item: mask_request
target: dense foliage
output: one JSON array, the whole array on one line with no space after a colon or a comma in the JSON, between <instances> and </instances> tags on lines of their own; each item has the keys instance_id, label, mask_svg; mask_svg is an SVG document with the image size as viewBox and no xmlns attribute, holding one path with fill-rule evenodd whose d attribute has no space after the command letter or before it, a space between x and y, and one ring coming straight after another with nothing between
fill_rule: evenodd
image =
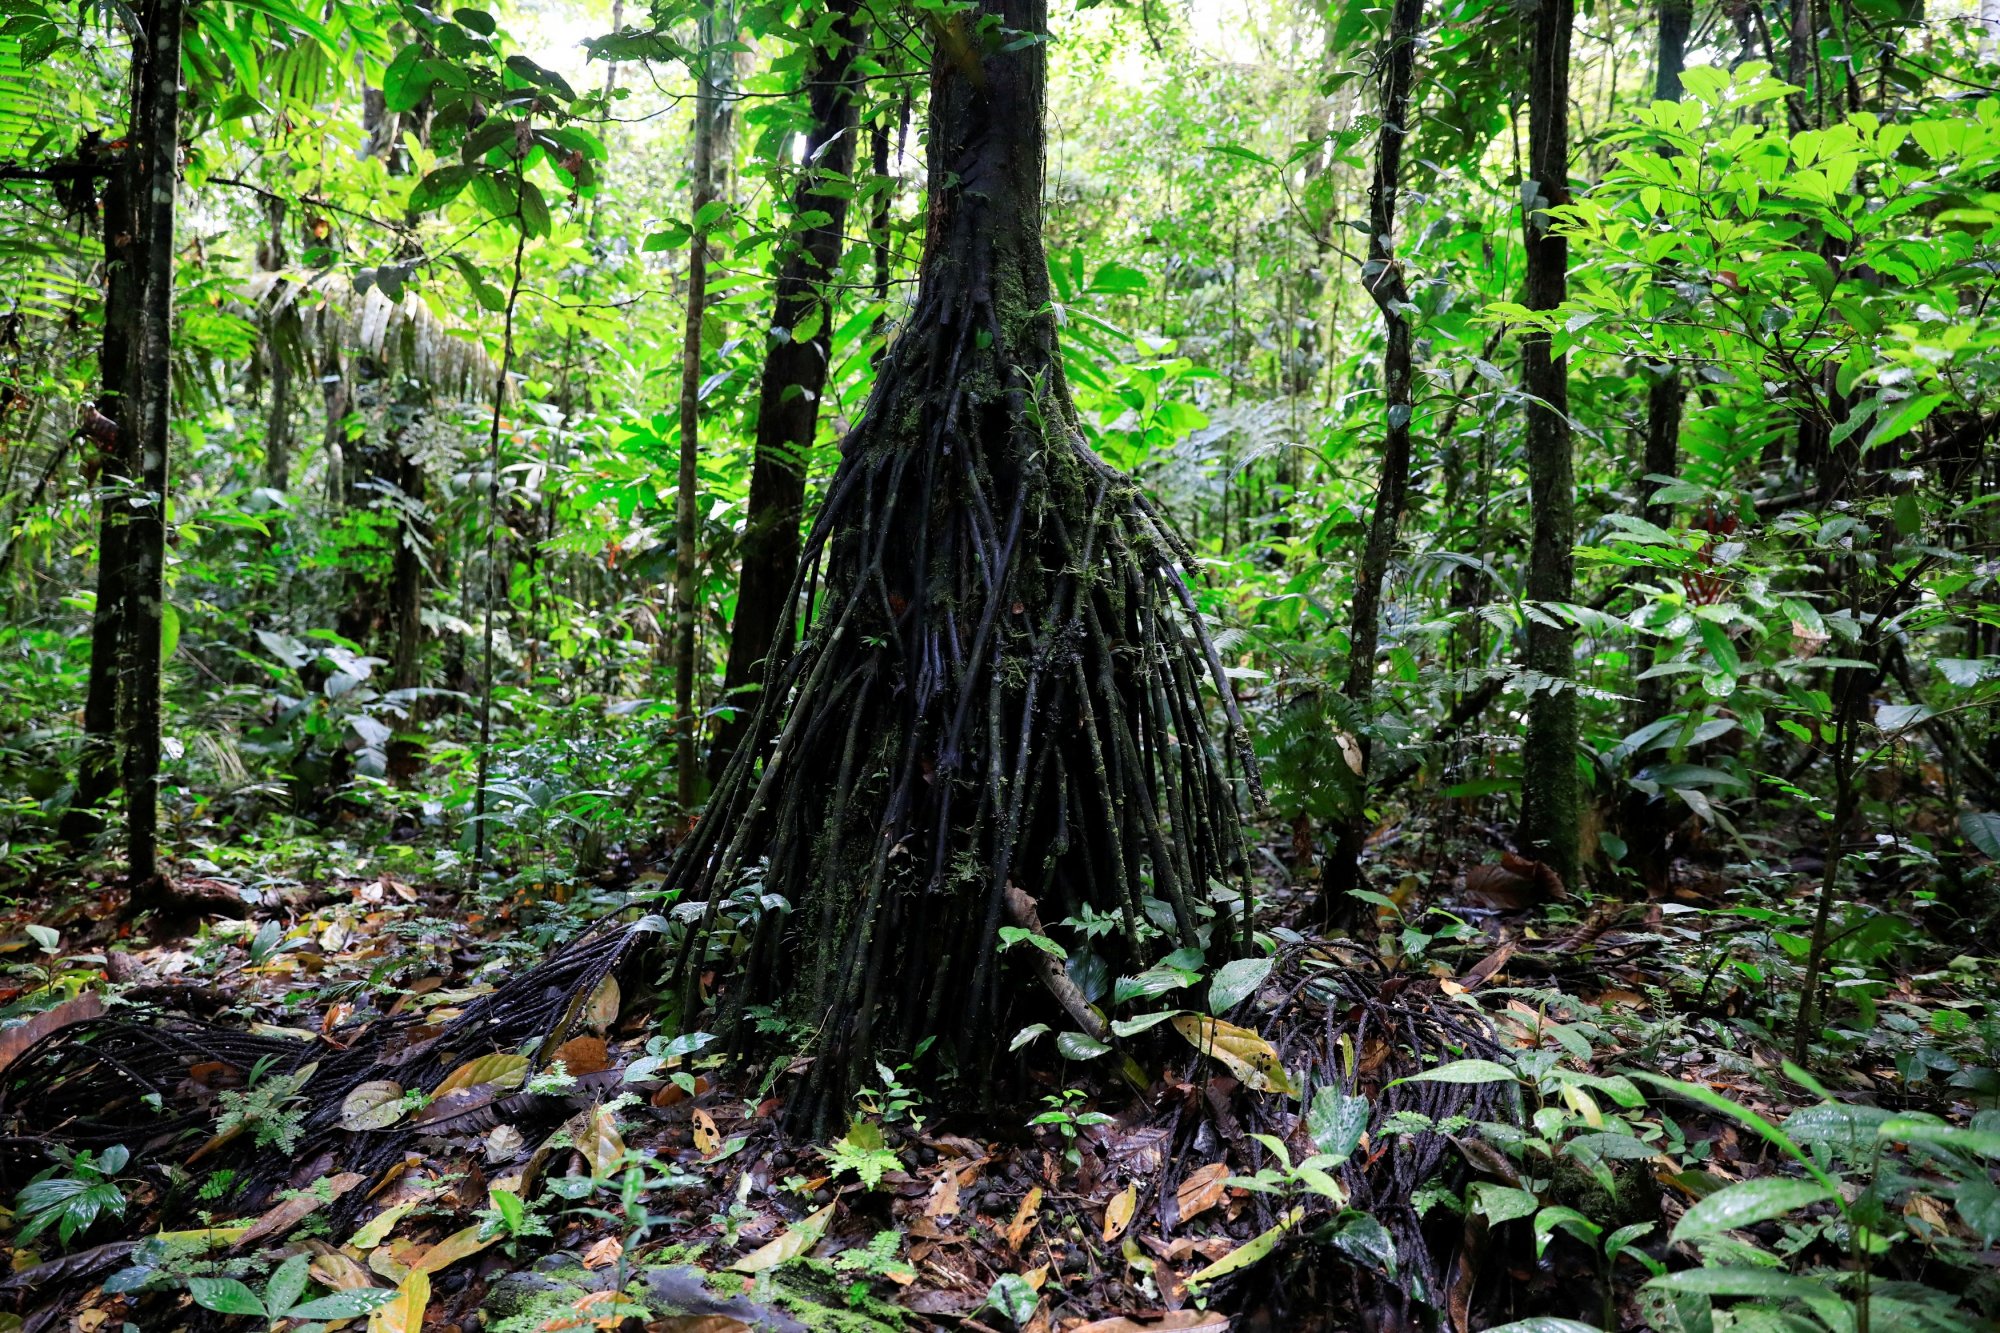
<instances>
[{"instance_id":1,"label":"dense foliage","mask_svg":"<svg viewBox=\"0 0 2000 1333\"><path fill-rule=\"evenodd\" d=\"M1294 1326L1976 1329L2000 1316L2000 14L1988 0L1358 0L1058 4L1044 27L1019 0L512 0L493 9L364 0L0 1L0 885L24 933L0 1011L0 1077L49 1014L135 984L120 972L131 915L152 950L192 931L213 1020L323 1030L441 1005L444 1018L602 916L633 907L675 964L652 976L624 1081L755 1108L790 1073L813 1092L787 1127L826 1138L826 1170L802 1160L776 1217L846 1319L894 1320L969 1150L924 1137L924 1097L960 1131L1026 1139L1007 1200L1072 1186L1076 1254L1039 1261L1000 1216L958 1278L992 1321L1266 1304ZM611 1110L567 1124L586 1185L529 1191L544 1156L460 1209L510 1252L564 1214L637 1251L704 1163L718 1236L743 1237L751 1170L699 1118L680 1167L620 1138ZM252 1271L143 1250L105 1294L188 1290L195 1309L416 1332L430 1270L394 1259L356 1280L301 1249ZM13 1242L26 1265L233 1188L196 1174L143 1185L127 1170L141 1144L48 1136L17 1161ZM312 1063L245 1033L221 1135L289 1157L302 1124L349 1130L339 1106L310 1105ZM1007 173L1034 174L934 92L1027 67L1049 123L1037 205L1019 211L1038 239L1006 241ZM574 962L557 1030L478 1011L523 1062L430 1091L513 1090L545 1076L612 966ZM1169 1108L1175 1179L1085 1162ZM908 1197L821 1259L835 1195ZM899 854L951 907L882 908ZM965 599L908 617L938 551ZM1226 1244L1162 1238L1229 1199ZM319 1004L287 959L332 967Z\"/></svg>"}]
</instances>

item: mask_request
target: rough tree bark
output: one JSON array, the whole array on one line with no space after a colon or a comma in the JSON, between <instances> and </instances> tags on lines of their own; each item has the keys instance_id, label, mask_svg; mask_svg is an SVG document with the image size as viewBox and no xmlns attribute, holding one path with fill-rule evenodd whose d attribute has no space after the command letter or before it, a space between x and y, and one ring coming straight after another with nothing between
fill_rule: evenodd
<instances>
[{"instance_id":1,"label":"rough tree bark","mask_svg":"<svg viewBox=\"0 0 2000 1333\"><path fill-rule=\"evenodd\" d=\"M1554 612L1529 618L1524 666L1540 680L1530 697L1522 760L1521 851L1548 864L1568 885L1576 881L1578 852L1577 697L1573 687L1573 629ZM1528 174L1534 190L1523 190L1527 267L1524 304L1532 310L1556 309L1566 298L1567 240L1551 229L1548 208L1568 203L1568 91L1574 0L1545 0L1533 11L1529 93L1530 135ZM1575 523L1573 454L1568 411L1566 359L1554 355L1550 334L1532 331L1522 337L1523 384L1532 401L1527 409L1526 449L1532 511L1532 530L1526 584L1527 600L1543 606L1572 600Z\"/></svg>"},{"instance_id":2,"label":"rough tree bark","mask_svg":"<svg viewBox=\"0 0 2000 1333\"><path fill-rule=\"evenodd\" d=\"M138 280L138 303L125 397L139 492L127 530L126 677L122 691L123 777L127 798L127 868L135 900L158 889L157 830L161 726L162 627L165 604L166 507L169 493L169 436L171 401L171 336L180 101L179 86L183 0L153 0L143 22L147 55L141 73L131 149L135 159L134 192L138 222L134 251Z\"/></svg>"},{"instance_id":3,"label":"rough tree bark","mask_svg":"<svg viewBox=\"0 0 2000 1333\"><path fill-rule=\"evenodd\" d=\"M265 351L270 376L263 476L264 486L280 492L288 491L294 443L293 412L296 396L294 364L299 344L296 334L299 324L299 315L288 305L284 310L266 316ZM285 202L275 198L266 201L267 239L258 248L257 264L261 271L283 270L288 260L284 239Z\"/></svg>"},{"instance_id":4,"label":"rough tree bark","mask_svg":"<svg viewBox=\"0 0 2000 1333\"><path fill-rule=\"evenodd\" d=\"M767 657L787 654L794 630L786 597L798 569L808 458L828 377L834 308L826 286L839 262L850 197L860 80L855 57L860 49L854 20L859 0L830 0L824 41L816 48L807 83L813 126L807 137L804 169L792 197L795 217L816 211L824 220L804 229L783 259L776 287L773 326L790 334L769 346L764 366L741 558L741 574L724 683L725 693L738 707L717 730L710 764L718 769L741 738L750 716L743 690L760 682Z\"/></svg>"},{"instance_id":5,"label":"rough tree bark","mask_svg":"<svg viewBox=\"0 0 2000 1333\"><path fill-rule=\"evenodd\" d=\"M731 113L727 101L733 79L734 54L716 47L735 38L729 0L717 0L704 11L700 23L701 72L699 78L691 175L694 234L691 241L679 413L680 435L677 487L676 558L674 585L674 682L677 797L683 809L692 809L697 798L698 730L694 689L697 645L698 557L699 526L698 493L699 417L702 335L707 303L708 227L704 211L720 197L719 174L725 169L723 149Z\"/></svg>"},{"instance_id":6,"label":"rough tree bark","mask_svg":"<svg viewBox=\"0 0 2000 1333\"><path fill-rule=\"evenodd\" d=\"M127 574L126 541L131 479L134 467L124 398L138 298L133 250L137 229L131 178L130 151L106 179L100 207L105 269L104 323L99 354L100 392L84 433L97 452L100 504L96 603L92 620L90 668L84 711L84 739L73 795L60 827L65 840L81 844L102 829L101 808L118 785L119 686L122 678Z\"/></svg>"},{"instance_id":7,"label":"rough tree bark","mask_svg":"<svg viewBox=\"0 0 2000 1333\"><path fill-rule=\"evenodd\" d=\"M1246 884L1235 783L1207 722L1207 681L1227 713L1236 762L1255 775L1220 660L1204 632L1184 570L1192 556L1129 479L1101 463L1080 439L1058 359L1041 235L1045 0L982 0L937 27L930 109L930 218L910 330L890 348L807 541L786 607L812 611L797 650L768 670L749 732L671 868L665 889L677 902L706 904L698 921L676 923L682 1021L712 994L721 1012L698 1019L747 1042L749 1006L777 1004L813 1034L805 1089L790 1104L805 1125L830 1124L877 1053L910 1052L920 1035L939 1035L929 1055L973 1080L1003 1056L996 1038L1021 987L1005 984L996 941L1013 885L1053 921L1088 904L1123 923L1100 947L1121 970L1198 939L1198 907L1219 885ZM1246 896L1224 901L1208 945L1212 960L1244 947Z\"/></svg>"},{"instance_id":8,"label":"rough tree bark","mask_svg":"<svg viewBox=\"0 0 2000 1333\"><path fill-rule=\"evenodd\" d=\"M1374 175L1370 190L1370 234L1362 281L1384 317L1386 340L1383 364L1385 415L1381 469L1372 516L1356 580L1350 623L1350 649L1343 691L1356 713L1362 762L1351 813L1334 831L1334 846L1324 874L1322 910L1328 913L1341 903L1347 891L1358 886L1371 742L1367 725L1371 718L1382 592L1406 497L1411 457L1411 419L1413 408L1413 364L1406 281L1394 251L1394 228L1423 0L1395 0L1379 64L1381 121Z\"/></svg>"}]
</instances>

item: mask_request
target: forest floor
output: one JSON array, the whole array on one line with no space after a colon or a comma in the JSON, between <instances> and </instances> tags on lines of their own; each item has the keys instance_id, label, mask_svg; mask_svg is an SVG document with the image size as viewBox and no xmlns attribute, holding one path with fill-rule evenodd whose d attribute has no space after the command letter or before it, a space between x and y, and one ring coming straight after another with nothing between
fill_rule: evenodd
<instances>
[{"instance_id":1,"label":"forest floor","mask_svg":"<svg viewBox=\"0 0 2000 1333\"><path fill-rule=\"evenodd\" d=\"M356 1293L375 1333L948 1328L1080 1331L1399 1328L1395 1252L1343 1196L1405 1136L1448 1144L1439 1181L1421 1185L1422 1235L1438 1257L1431 1303L1457 1329L1547 1315L1605 1328L1665 1327L1659 1296L1641 1285L1693 1256L1684 1217L1700 1199L1741 1180L1795 1178L1807 1159L1836 1176L1850 1206L1876 1188L1918 1240L1873 1257L1875 1280L1955 1328L1991 1317L2000 1263L1980 1186L1914 1163L1891 1191L1825 1135L1827 1106L1985 1125L1997 1098L1993 961L1924 922L1970 910L1939 895L1940 872L1886 845L1836 919L1835 1008L1812 1075L1787 1066L1780 1042L1818 868L1697 837L1658 902L1552 895L1528 868L1491 859L1501 833L1450 811L1453 828L1404 822L1376 838L1370 873L1380 892L1330 938L1313 924L1311 887L1288 884L1289 835L1267 829L1263 913L1282 960L1236 1017L1271 1037L1288 1066L1306 1041L1324 1040L1315 1068L1347 1068L1352 1087L1378 1102L1411 1050L1356 1031L1336 1003L1286 1026L1286 981L1327 969L1369 974L1372 1004L1481 1014L1521 1094L1512 1109L1386 1123L1380 1114L1316 1176L1300 1159L1339 1136L1320 1115L1156 1027L1132 1043L1148 1086L1136 1093L1106 1061L1065 1062L1046 1038L1026 1047L1026 1083L975 1114L929 1105L918 1074L887 1069L841 1140L801 1143L784 1131L784 1079L703 1049L663 1044L647 1006L597 988L574 1035L554 1051L569 1081L519 1066L454 1079L511 1093L454 1118L376 1179L342 1173L337 1145L300 1138L305 1108L273 1073L220 1058L187 1064L174 1095L225 1112L217 1140L177 1162L100 1170L120 1199L77 1227L62 1255L55 1225L17 1246L4 1293L29 1330L240 1327L245 1316L313 1328L304 1284ZM42 1017L0 1033L0 1075L34 1038L65 1021L171 1012L336 1053L376 1022L442 1025L649 878L631 866L563 894L527 881L503 895L405 879L358 854L342 869L274 876L249 859L183 861L179 886L225 907L174 933L125 919L122 891L75 878L18 904L0 945L14 972L0 1003ZM1846 1264L1839 1218L1807 1203L1791 1215L1758 1208L1728 1242L1790 1263ZM224 1162L245 1134L285 1161L284 1188L247 1200ZM391 1084L342 1107L343 1129L405 1114L425 1103ZM1631 1081L1635 1072L1692 1082L1699 1101ZM55 1177L93 1180L73 1162Z\"/></svg>"}]
</instances>

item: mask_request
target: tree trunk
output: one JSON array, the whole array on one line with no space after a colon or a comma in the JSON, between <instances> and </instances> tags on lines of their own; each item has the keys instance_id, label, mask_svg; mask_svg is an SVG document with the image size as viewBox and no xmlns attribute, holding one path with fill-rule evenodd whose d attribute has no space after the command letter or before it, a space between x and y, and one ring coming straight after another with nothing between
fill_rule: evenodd
<instances>
[{"instance_id":1,"label":"tree trunk","mask_svg":"<svg viewBox=\"0 0 2000 1333\"><path fill-rule=\"evenodd\" d=\"M710 1022L746 1042L748 1006L776 1004L813 1035L807 1086L789 1104L803 1125L831 1125L878 1054L910 1053L921 1035L937 1034L931 1054L967 1076L992 1072L1015 1004L998 962L998 927L1022 918L1007 902L1010 886L1039 899L1050 922L1090 905L1124 925L1096 946L1120 973L1196 940L1197 908L1217 883L1247 885L1234 784L1206 722L1204 680L1219 693L1245 776L1255 773L1222 669L1181 571L1193 558L1131 481L1100 462L1080 438L1058 358L1041 234L1045 0L983 0L937 28L930 105L930 220L910 330L885 355L870 402L848 439L783 611L812 610L800 644L758 697L750 730L668 873L667 892L707 906L699 922L676 924L680 1022ZM1247 944L1247 893L1214 922L1212 962ZM721 1008L711 1019L696 1012L709 995Z\"/></svg>"},{"instance_id":2,"label":"tree trunk","mask_svg":"<svg viewBox=\"0 0 2000 1333\"><path fill-rule=\"evenodd\" d=\"M298 354L299 315L288 305L284 310L268 314L264 322L266 353L270 375L270 398L266 432L263 485L281 493L288 490L294 443L292 416L296 397L294 359ZM265 243L259 246L258 267L265 271L282 270L288 260L282 232L286 211L283 200L273 199L265 203L269 230Z\"/></svg>"},{"instance_id":3,"label":"tree trunk","mask_svg":"<svg viewBox=\"0 0 2000 1333\"><path fill-rule=\"evenodd\" d=\"M1579 819L1577 698L1573 685L1573 629L1557 613L1545 611L1528 619L1525 668L1537 678L1528 703L1528 724L1522 759L1522 812L1519 839L1523 853L1549 864L1567 885L1576 883ZM1533 310L1555 309L1566 297L1567 240L1552 229L1546 209L1568 203L1567 97L1575 0L1546 0L1534 11L1530 79L1530 136L1528 172L1534 190L1523 190L1527 267L1524 305ZM1565 358L1554 356L1550 334L1533 331L1522 338L1523 386L1531 398L1526 421L1526 449L1532 512L1532 529L1526 585L1527 600L1542 607L1572 600L1575 495Z\"/></svg>"},{"instance_id":4,"label":"tree trunk","mask_svg":"<svg viewBox=\"0 0 2000 1333\"><path fill-rule=\"evenodd\" d=\"M127 536L131 576L126 591L127 680L123 691L124 781L128 806L127 839L128 873L136 898L157 889L157 828L161 727L162 630L165 602L166 509L169 493L169 435L171 404L171 347L176 185L179 151L179 82L183 0L154 0L143 23L147 53L140 80L133 143L138 225L135 253L140 292L126 394L141 503L133 511Z\"/></svg>"},{"instance_id":5,"label":"tree trunk","mask_svg":"<svg viewBox=\"0 0 2000 1333\"><path fill-rule=\"evenodd\" d=\"M1675 362L1666 358L1656 366L1647 366L1648 404L1640 494L1649 497L1660 486L1651 477L1675 477L1678 469L1678 439L1683 413L1684 389ZM1670 865L1667 842L1671 832L1668 801L1629 789L1623 794L1621 827L1628 847L1626 865L1635 872L1650 895L1657 896L1666 890ZM1681 96L1686 43L1692 23L1692 0L1659 0L1655 99L1676 102ZM1637 726L1644 727L1666 716L1672 698L1668 680L1656 678L1638 680ZM1663 528L1672 521L1672 506L1647 499L1642 503L1642 518ZM1650 669L1657 656L1648 646L1641 665Z\"/></svg>"},{"instance_id":6,"label":"tree trunk","mask_svg":"<svg viewBox=\"0 0 2000 1333\"><path fill-rule=\"evenodd\" d=\"M859 0L829 0L833 21L807 75L813 124L806 143L805 166L792 198L795 217L817 211L825 220L805 229L783 260L776 288L773 326L788 333L772 343L765 359L741 559L741 575L723 688L736 709L718 730L710 763L717 770L739 740L750 718L743 692L763 681L768 659L787 657L794 631L786 598L798 567L807 463L828 378L834 303L826 286L839 264L851 186L860 81L855 58L860 51L854 21ZM820 186L830 179L836 188L822 194Z\"/></svg>"},{"instance_id":7,"label":"tree trunk","mask_svg":"<svg viewBox=\"0 0 2000 1333\"><path fill-rule=\"evenodd\" d=\"M106 279L103 328L99 360L100 391L86 436L97 452L100 499L97 597L92 619L90 668L84 711L84 738L74 793L60 830L66 840L80 845L102 829L101 808L118 785L119 690L124 671L129 495L134 464L125 394L138 301L135 243L138 226L132 194L132 151L112 169L103 191L101 228Z\"/></svg>"},{"instance_id":8,"label":"tree trunk","mask_svg":"<svg viewBox=\"0 0 2000 1333\"><path fill-rule=\"evenodd\" d=\"M730 112L725 100L731 91L734 54L716 47L735 38L729 0L715 0L703 14L700 26L702 69L699 79L691 177L694 234L691 241L679 411L680 433L677 491L676 562L674 585L674 680L677 795L683 810L691 810L696 802L698 766L695 682L696 677L699 519L698 498L699 412L709 224L703 212L718 199L724 140Z\"/></svg>"},{"instance_id":9,"label":"tree trunk","mask_svg":"<svg viewBox=\"0 0 2000 1333\"><path fill-rule=\"evenodd\" d=\"M1343 692L1352 705L1362 762L1350 811L1334 830L1334 848L1322 883L1322 913L1332 913L1360 882L1359 859L1364 833L1374 683L1382 591L1405 503L1411 457L1410 425L1413 407L1413 367L1407 286L1393 247L1402 153L1407 134L1417 41L1422 22L1423 0L1395 0L1380 69L1381 128L1370 198L1370 235L1362 282L1382 313L1386 336L1383 370L1385 421L1381 470L1372 516L1356 580L1350 625L1350 649Z\"/></svg>"}]
</instances>

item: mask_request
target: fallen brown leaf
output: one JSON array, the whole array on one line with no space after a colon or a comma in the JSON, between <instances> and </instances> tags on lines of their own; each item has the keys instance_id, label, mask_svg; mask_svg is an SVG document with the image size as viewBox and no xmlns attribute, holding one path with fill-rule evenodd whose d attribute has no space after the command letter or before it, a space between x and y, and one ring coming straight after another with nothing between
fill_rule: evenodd
<instances>
[{"instance_id":1,"label":"fallen brown leaf","mask_svg":"<svg viewBox=\"0 0 2000 1333\"><path fill-rule=\"evenodd\" d=\"M1230 1172L1226 1164L1218 1162L1201 1167L1187 1176L1176 1191L1176 1202L1179 1219L1183 1223L1221 1201L1225 1194L1224 1182Z\"/></svg>"}]
</instances>

